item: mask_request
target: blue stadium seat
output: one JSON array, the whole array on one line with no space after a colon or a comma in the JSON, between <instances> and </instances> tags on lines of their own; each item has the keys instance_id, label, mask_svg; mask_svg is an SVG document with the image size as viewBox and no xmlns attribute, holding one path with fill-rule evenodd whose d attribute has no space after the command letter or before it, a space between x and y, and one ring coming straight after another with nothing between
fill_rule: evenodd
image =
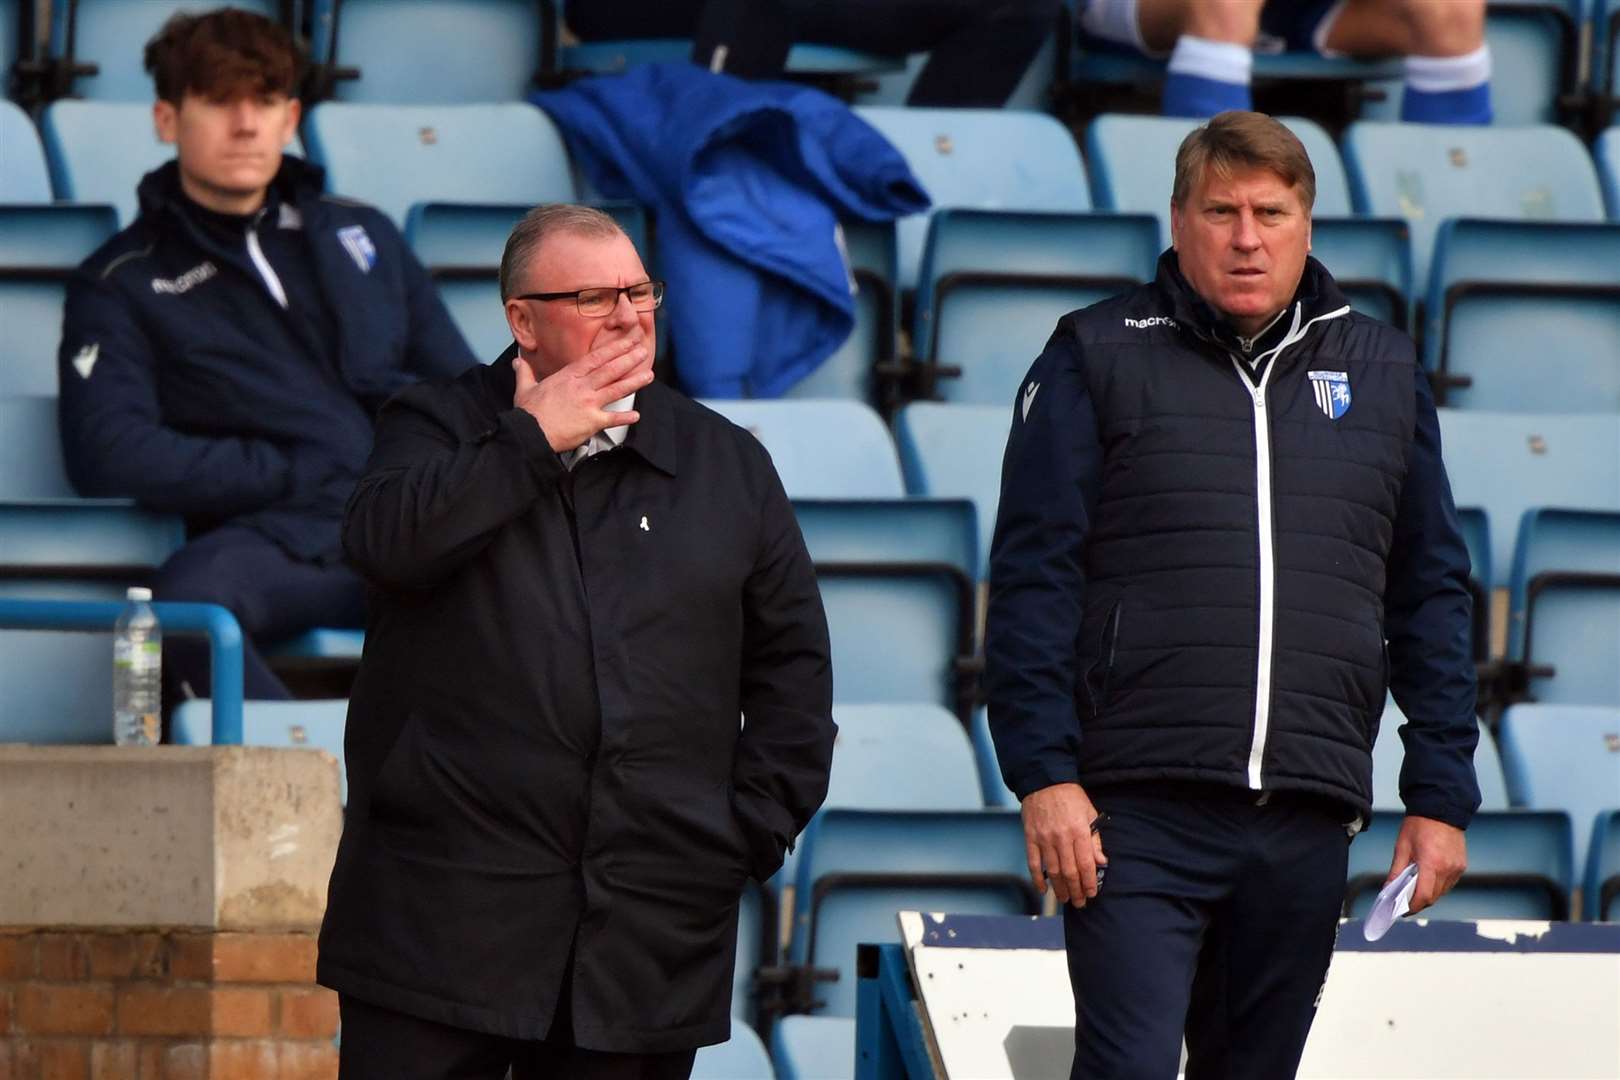
<instances>
[{"instance_id":1,"label":"blue stadium seat","mask_svg":"<svg viewBox=\"0 0 1620 1080\"><path fill-rule=\"evenodd\" d=\"M1571 914L1570 899L1573 886L1573 828L1569 814L1559 811L1514 809L1477 812L1468 829L1468 869L1456 888L1424 913L1424 917L1439 919L1568 919ZM1352 917L1364 917L1389 871L1403 811L1375 809L1371 823L1351 844L1345 912Z\"/></svg>"},{"instance_id":2,"label":"blue stadium seat","mask_svg":"<svg viewBox=\"0 0 1620 1080\"><path fill-rule=\"evenodd\" d=\"M434 278L437 291L476 356L487 363L494 360L512 341L499 298L499 265L509 232L532 204L478 204L426 201L411 206L403 232L413 251ZM616 202L599 206L622 226L650 265L645 212L633 203Z\"/></svg>"},{"instance_id":3,"label":"blue stadium seat","mask_svg":"<svg viewBox=\"0 0 1620 1080\"><path fill-rule=\"evenodd\" d=\"M702 1047L697 1052L690 1075L691 1080L774 1080L775 1076L770 1055L761 1039L748 1024L733 1016L730 1039L724 1043Z\"/></svg>"},{"instance_id":4,"label":"blue stadium seat","mask_svg":"<svg viewBox=\"0 0 1620 1080\"><path fill-rule=\"evenodd\" d=\"M1507 411L1620 413L1620 276L1620 224L1531 223L1452 218L1437 233L1428 298L1424 355L1442 404Z\"/></svg>"},{"instance_id":5,"label":"blue stadium seat","mask_svg":"<svg viewBox=\"0 0 1620 1080\"><path fill-rule=\"evenodd\" d=\"M0 397L0 596L35 599L118 600L184 541L180 520L139 510L128 499L77 499L64 471L58 434L55 397ZM111 651L106 635L51 632L0 631L0 741L51 743L103 743L111 741Z\"/></svg>"},{"instance_id":6,"label":"blue stadium seat","mask_svg":"<svg viewBox=\"0 0 1620 1080\"><path fill-rule=\"evenodd\" d=\"M897 452L889 432L876 412L861 403L834 400L788 401L711 400L702 403L754 434L766 447L791 499L897 498L904 494Z\"/></svg>"},{"instance_id":7,"label":"blue stadium seat","mask_svg":"<svg viewBox=\"0 0 1620 1080\"><path fill-rule=\"evenodd\" d=\"M377 105L329 102L313 108L304 126L311 159L326 167L328 190L378 206L403 228L410 208L420 202L506 203L530 206L547 202L574 202L578 197L565 146L553 123L538 109L527 104Z\"/></svg>"},{"instance_id":8,"label":"blue stadium seat","mask_svg":"<svg viewBox=\"0 0 1620 1080\"><path fill-rule=\"evenodd\" d=\"M1376 810L1404 811L1399 789L1399 776L1404 757L1404 744L1398 730L1406 721L1405 716L1390 698L1386 704L1373 750L1373 805ZM1481 794L1481 809L1489 811L1507 810L1510 805L1503 767L1496 740L1485 725L1481 724L1473 762Z\"/></svg>"},{"instance_id":9,"label":"blue stadium seat","mask_svg":"<svg viewBox=\"0 0 1620 1080\"><path fill-rule=\"evenodd\" d=\"M838 398L875 403L882 397L877 378L887 368L890 373L899 374L890 365L896 353L899 301L896 286L898 270L896 224L852 222L843 222L845 244L856 288L854 328L845 343L810 374L790 389L785 396L793 399Z\"/></svg>"},{"instance_id":10,"label":"blue stadium seat","mask_svg":"<svg viewBox=\"0 0 1620 1080\"><path fill-rule=\"evenodd\" d=\"M0 327L5 328L0 344L0 395L34 395L54 397L58 390L57 360L67 279L79 263L112 236L118 225L113 211L107 206L45 205L0 205Z\"/></svg>"},{"instance_id":11,"label":"blue stadium seat","mask_svg":"<svg viewBox=\"0 0 1620 1080\"><path fill-rule=\"evenodd\" d=\"M32 10L37 0L0 0L0 78L10 79L14 66L22 54L21 43L24 39L20 22L22 10L25 4ZM0 143L0 157L9 151L9 144ZM0 183L0 196L5 190L5 185ZM0 172L4 171L4 165L0 163ZM0 127L5 121L0 117Z\"/></svg>"},{"instance_id":12,"label":"blue stadium seat","mask_svg":"<svg viewBox=\"0 0 1620 1080\"><path fill-rule=\"evenodd\" d=\"M152 102L153 84L143 65L144 44L155 35L170 16L178 12L201 13L223 6L213 0L56 0L52 5L51 52L54 57L93 67L94 71L76 75L71 88L76 97L97 101ZM284 22L284 0L232 0L232 6Z\"/></svg>"},{"instance_id":13,"label":"blue stadium seat","mask_svg":"<svg viewBox=\"0 0 1620 1080\"><path fill-rule=\"evenodd\" d=\"M1006 785L1002 778L988 722L988 710L982 707L973 711L971 734L978 771L981 793L986 807L1016 809L1021 806L1016 796Z\"/></svg>"},{"instance_id":14,"label":"blue stadium seat","mask_svg":"<svg viewBox=\"0 0 1620 1080\"><path fill-rule=\"evenodd\" d=\"M989 552L999 499L1001 464L1012 416L1010 394L1006 405L951 405L917 401L902 408L895 418L895 430L908 490L914 495L941 498L968 498L975 504L979 541L978 580L987 580Z\"/></svg>"},{"instance_id":15,"label":"blue stadium seat","mask_svg":"<svg viewBox=\"0 0 1620 1080\"><path fill-rule=\"evenodd\" d=\"M1620 705L1606 707L1520 704L1509 707L1501 718L1500 735L1503 763L1516 806L1567 811L1575 826L1575 866L1586 868L1597 822L1620 806Z\"/></svg>"},{"instance_id":16,"label":"blue stadium seat","mask_svg":"<svg viewBox=\"0 0 1620 1080\"><path fill-rule=\"evenodd\" d=\"M1620 511L1528 510L1521 520L1509 589L1509 657L1527 664L1529 696L1540 702L1620 706L1620 575Z\"/></svg>"},{"instance_id":17,"label":"blue stadium seat","mask_svg":"<svg viewBox=\"0 0 1620 1080\"><path fill-rule=\"evenodd\" d=\"M324 751L337 759L341 798L346 806L347 779L344 761L344 733L348 709L347 699L330 700L246 701L243 707L243 745ZM210 745L212 740L212 706L208 699L199 698L180 702L170 714L170 740L177 745Z\"/></svg>"},{"instance_id":18,"label":"blue stadium seat","mask_svg":"<svg viewBox=\"0 0 1620 1080\"><path fill-rule=\"evenodd\" d=\"M1566 129L1548 126L1512 128L1361 122L1349 126L1343 141L1353 203L1359 211L1381 217L1402 217L1411 225L1414 278L1420 288L1427 283L1436 234L1444 220L1457 216L1545 221L1601 221L1605 215L1592 161L1584 146Z\"/></svg>"},{"instance_id":19,"label":"blue stadium seat","mask_svg":"<svg viewBox=\"0 0 1620 1080\"><path fill-rule=\"evenodd\" d=\"M314 0L314 61L353 72L349 78L340 74L330 88L337 101L378 104L438 104L521 101L535 87L534 76L542 69L542 12L546 5L537 0Z\"/></svg>"},{"instance_id":20,"label":"blue stadium seat","mask_svg":"<svg viewBox=\"0 0 1620 1080\"><path fill-rule=\"evenodd\" d=\"M755 1002L753 993L756 976L762 968L775 967L779 958L779 909L775 892L750 878L746 882L739 902L737 947L732 987L731 1015L739 1023L753 1023L756 1016Z\"/></svg>"},{"instance_id":21,"label":"blue stadium seat","mask_svg":"<svg viewBox=\"0 0 1620 1080\"><path fill-rule=\"evenodd\" d=\"M1585 918L1591 921L1620 921L1620 807L1598 818L1594 829L1583 888Z\"/></svg>"},{"instance_id":22,"label":"blue stadium seat","mask_svg":"<svg viewBox=\"0 0 1620 1080\"><path fill-rule=\"evenodd\" d=\"M351 666L361 659L365 633L360 629L316 628L303 633L270 649L268 655L274 667L281 669L296 667L306 668L324 666Z\"/></svg>"},{"instance_id":23,"label":"blue stadium seat","mask_svg":"<svg viewBox=\"0 0 1620 1080\"><path fill-rule=\"evenodd\" d=\"M825 999L826 1014L853 1017L856 993L854 967L857 943L899 940L895 912L910 909L976 914L1038 914L1041 905L1028 880L1022 822L1017 812L989 810L949 812L867 811L835 809L819 813L802 838L793 903L792 959L797 964L838 971L836 980L816 984L816 997Z\"/></svg>"},{"instance_id":24,"label":"blue stadium seat","mask_svg":"<svg viewBox=\"0 0 1620 1080\"><path fill-rule=\"evenodd\" d=\"M789 1015L780 1019L773 1027L771 1041L777 1080L854 1080L856 1073L856 1022L847 1016Z\"/></svg>"},{"instance_id":25,"label":"blue stadium seat","mask_svg":"<svg viewBox=\"0 0 1620 1080\"><path fill-rule=\"evenodd\" d=\"M1485 35L1492 54L1491 94L1494 124L1504 126L1559 123L1564 119L1566 110L1559 99L1576 92L1579 80L1580 26L1584 18L1584 0L1488 0Z\"/></svg>"},{"instance_id":26,"label":"blue stadium seat","mask_svg":"<svg viewBox=\"0 0 1620 1080\"><path fill-rule=\"evenodd\" d=\"M1525 510L1539 506L1620 511L1620 422L1620 417L1593 414L1545 415L1442 409L1440 413L1443 452L1457 507L1483 509L1490 526L1490 588L1509 587L1518 527Z\"/></svg>"},{"instance_id":27,"label":"blue stadium seat","mask_svg":"<svg viewBox=\"0 0 1620 1080\"><path fill-rule=\"evenodd\" d=\"M833 710L839 728L834 745L833 763L824 808L876 810L975 810L983 805L972 743L955 715L931 704L838 705Z\"/></svg>"},{"instance_id":28,"label":"blue stadium seat","mask_svg":"<svg viewBox=\"0 0 1620 1080\"><path fill-rule=\"evenodd\" d=\"M1620 125L1610 128L1599 136L1594 148L1611 220L1620 222Z\"/></svg>"},{"instance_id":29,"label":"blue stadium seat","mask_svg":"<svg viewBox=\"0 0 1620 1080\"><path fill-rule=\"evenodd\" d=\"M932 365L933 384L947 401L987 404L1008 403L1062 315L1123 291L1152 277L1158 252L1157 222L1151 215L1106 215L942 209L932 215L917 283L914 349Z\"/></svg>"},{"instance_id":30,"label":"blue stadium seat","mask_svg":"<svg viewBox=\"0 0 1620 1080\"><path fill-rule=\"evenodd\" d=\"M997 110L900 108L873 106L855 110L899 150L931 198L934 208L1082 212L1091 209L1081 157L1066 127L1042 113ZM928 223L927 215L914 215L898 221L899 285L906 290L916 287Z\"/></svg>"},{"instance_id":31,"label":"blue stadium seat","mask_svg":"<svg viewBox=\"0 0 1620 1080\"><path fill-rule=\"evenodd\" d=\"M1591 64L1592 89L1600 98L1597 116L1612 120L1620 109L1620 0L1594 0L1591 28L1592 47Z\"/></svg>"},{"instance_id":32,"label":"blue stadium seat","mask_svg":"<svg viewBox=\"0 0 1620 1080\"><path fill-rule=\"evenodd\" d=\"M684 63L691 59L693 43L690 39L660 38L587 41L563 45L558 50L560 69L564 72L609 75L621 73L635 66L654 63ZM901 60L837 46L801 42L790 46L784 69L789 76L815 82L828 82L837 90L839 80L847 78L858 82L902 72L905 66Z\"/></svg>"},{"instance_id":33,"label":"blue stadium seat","mask_svg":"<svg viewBox=\"0 0 1620 1080\"><path fill-rule=\"evenodd\" d=\"M979 561L973 504L966 499L950 498L860 499L794 499L794 512L812 559L820 566L858 564L886 564L892 566L939 566L958 573L970 584Z\"/></svg>"},{"instance_id":34,"label":"blue stadium seat","mask_svg":"<svg viewBox=\"0 0 1620 1080\"><path fill-rule=\"evenodd\" d=\"M40 136L26 113L10 101L0 100L0 204L50 203L52 198L48 168ZM5 62L0 72L10 71L10 62ZM5 17L0 12L0 23Z\"/></svg>"},{"instance_id":35,"label":"blue stadium seat","mask_svg":"<svg viewBox=\"0 0 1620 1080\"><path fill-rule=\"evenodd\" d=\"M64 201L109 204L117 208L119 226L128 226L138 213L136 189L142 177L175 157L174 145L160 141L154 132L151 103L63 100L50 104L43 114L42 131L56 197ZM287 153L302 154L302 143L295 137Z\"/></svg>"},{"instance_id":36,"label":"blue stadium seat","mask_svg":"<svg viewBox=\"0 0 1620 1080\"><path fill-rule=\"evenodd\" d=\"M1086 131L1085 144L1094 202L1099 209L1157 215L1161 224L1161 247L1169 247L1170 231L1169 207L1173 189L1176 153L1185 137L1203 121L1185 118L1107 114L1095 118ZM1317 123L1300 117L1284 117L1283 121L1300 139L1312 163L1318 188L1312 214L1325 217L1346 216L1352 214L1349 189L1343 164L1331 136Z\"/></svg>"},{"instance_id":37,"label":"blue stadium seat","mask_svg":"<svg viewBox=\"0 0 1620 1080\"><path fill-rule=\"evenodd\" d=\"M1321 217L1313 219L1311 254L1331 272L1354 309L1407 331L1411 325L1411 311L1414 294L1410 227L1402 220L1377 218Z\"/></svg>"}]
</instances>

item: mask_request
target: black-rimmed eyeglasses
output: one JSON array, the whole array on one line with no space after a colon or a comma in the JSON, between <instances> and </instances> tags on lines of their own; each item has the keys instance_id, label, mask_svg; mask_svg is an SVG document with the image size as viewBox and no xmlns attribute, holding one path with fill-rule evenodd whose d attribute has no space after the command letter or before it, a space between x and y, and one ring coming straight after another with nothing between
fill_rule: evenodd
<instances>
[{"instance_id":1,"label":"black-rimmed eyeglasses","mask_svg":"<svg viewBox=\"0 0 1620 1080\"><path fill-rule=\"evenodd\" d=\"M524 300L551 301L573 299L581 316L588 317L607 317L617 305L620 293L628 298L635 311L650 311L660 306L666 289L664 281L649 281L622 287L595 287L575 291L521 294L511 298Z\"/></svg>"}]
</instances>

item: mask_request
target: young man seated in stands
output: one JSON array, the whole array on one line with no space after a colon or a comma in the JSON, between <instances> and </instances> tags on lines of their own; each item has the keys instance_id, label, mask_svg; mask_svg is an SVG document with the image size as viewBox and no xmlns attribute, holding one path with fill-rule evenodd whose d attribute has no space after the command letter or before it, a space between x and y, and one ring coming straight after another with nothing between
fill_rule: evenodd
<instances>
[{"instance_id":1,"label":"young man seated in stands","mask_svg":"<svg viewBox=\"0 0 1620 1080\"><path fill-rule=\"evenodd\" d=\"M175 15L147 45L144 60L156 83L154 118L159 138L176 145L178 157L139 181L140 216L82 264L69 285L59 363L61 432L69 475L84 496L134 497L144 507L184 517L188 541L157 571L152 585L158 600L219 603L232 610L245 632L245 692L248 698L286 698L289 691L266 664L263 650L313 627L363 627L364 585L341 560L339 529L343 508L371 450L374 413L388 395L421 377L458 374L474 357L395 227L377 210L323 194L322 170L283 153L298 129L301 59L289 32L262 16L228 8L201 15ZM167 702L209 694L206 652L198 641L174 640L164 663Z\"/></svg>"}]
</instances>

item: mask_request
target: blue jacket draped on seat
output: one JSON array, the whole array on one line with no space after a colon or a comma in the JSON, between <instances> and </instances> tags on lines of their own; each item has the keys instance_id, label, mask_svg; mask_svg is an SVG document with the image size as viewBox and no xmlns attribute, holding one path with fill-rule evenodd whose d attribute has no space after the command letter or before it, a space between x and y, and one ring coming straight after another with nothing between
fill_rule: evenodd
<instances>
[{"instance_id":1,"label":"blue jacket draped on seat","mask_svg":"<svg viewBox=\"0 0 1620 1080\"><path fill-rule=\"evenodd\" d=\"M619 75L592 77L530 98L557 122L591 184L607 199L633 199L655 209L660 270L669 281L669 322L682 386L693 395L724 398L777 396L813 370L845 340L855 323L852 280L836 228L841 217L880 222L925 209L929 200L898 151L840 101L817 90L785 83L751 83L682 63L645 65Z\"/></svg>"}]
</instances>

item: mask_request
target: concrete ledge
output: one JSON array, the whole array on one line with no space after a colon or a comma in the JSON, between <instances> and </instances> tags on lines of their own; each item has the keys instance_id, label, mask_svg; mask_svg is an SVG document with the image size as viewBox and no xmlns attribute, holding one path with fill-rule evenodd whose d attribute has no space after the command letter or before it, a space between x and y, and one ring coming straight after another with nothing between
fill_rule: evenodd
<instances>
[{"instance_id":1,"label":"concrete ledge","mask_svg":"<svg viewBox=\"0 0 1620 1080\"><path fill-rule=\"evenodd\" d=\"M342 824L337 763L331 755L313 750L234 747L0 747L0 925L76 927L188 927L235 930L314 930L324 914L328 881Z\"/></svg>"}]
</instances>

